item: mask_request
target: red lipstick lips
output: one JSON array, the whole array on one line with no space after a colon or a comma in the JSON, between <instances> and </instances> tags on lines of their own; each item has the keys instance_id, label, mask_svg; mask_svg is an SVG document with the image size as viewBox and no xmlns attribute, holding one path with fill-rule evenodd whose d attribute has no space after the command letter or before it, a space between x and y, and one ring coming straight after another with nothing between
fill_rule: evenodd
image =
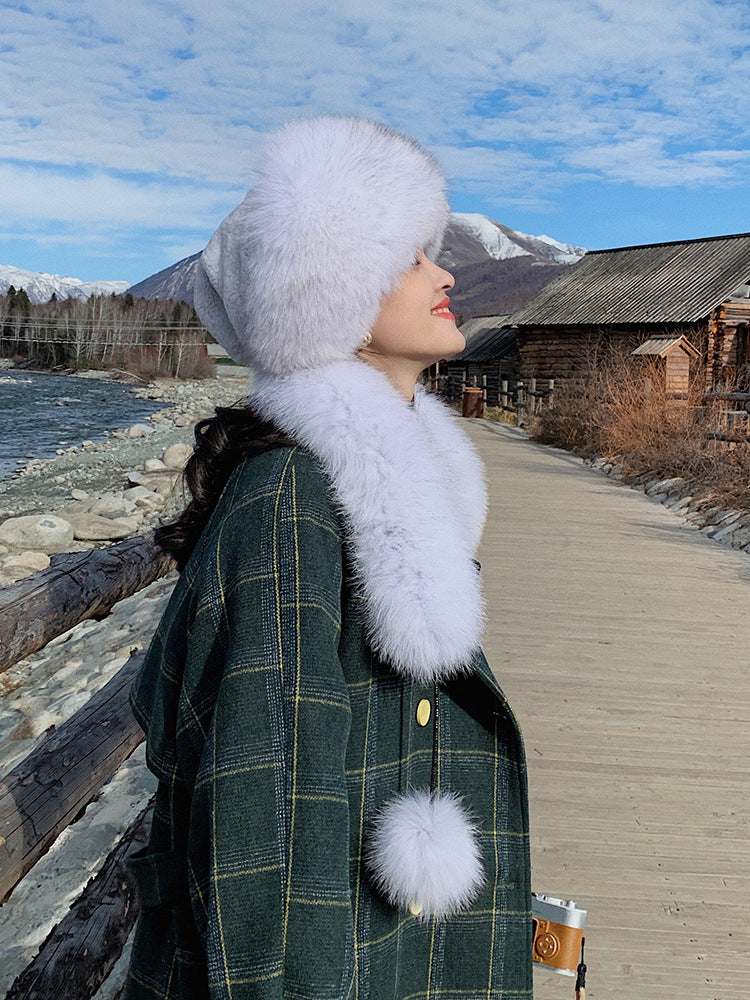
<instances>
[{"instance_id":1,"label":"red lipstick lips","mask_svg":"<svg viewBox=\"0 0 750 1000\"><path fill-rule=\"evenodd\" d=\"M439 304L431 309L431 314L443 318L448 318L455 321L455 318L449 310L450 301L448 297L445 297Z\"/></svg>"}]
</instances>

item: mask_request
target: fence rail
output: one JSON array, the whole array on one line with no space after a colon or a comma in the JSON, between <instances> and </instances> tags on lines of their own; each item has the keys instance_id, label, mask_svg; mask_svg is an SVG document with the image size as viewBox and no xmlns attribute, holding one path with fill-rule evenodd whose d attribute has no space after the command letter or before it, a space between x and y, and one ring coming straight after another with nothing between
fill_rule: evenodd
<instances>
[{"instance_id":1,"label":"fence rail","mask_svg":"<svg viewBox=\"0 0 750 1000\"><path fill-rule=\"evenodd\" d=\"M555 387L555 379L539 380L533 379L513 381L502 379L497 375L485 374L468 378L465 373L459 374L453 372L446 374L439 374L429 379L427 385L429 390L438 393L451 402L461 402L467 389L482 388L484 407L498 407L505 413L515 416L518 426L525 426L540 410L543 405L552 405Z\"/></svg>"},{"instance_id":2,"label":"fence rail","mask_svg":"<svg viewBox=\"0 0 750 1000\"><path fill-rule=\"evenodd\" d=\"M13 891L25 877L33 877L34 865L89 804L144 738L129 706L129 693L146 653L134 651L129 660L88 702L56 729L51 729L25 758L0 780L0 905L13 907ZM103 549L57 556L48 568L4 590L0 598L0 670L87 618L105 616L115 602L142 589L169 570L172 562L154 547L153 532ZM100 870L42 946L40 952L12 984L6 1000L61 1000L90 1000L118 959L140 910L135 889L123 865L124 857L146 842L151 805L145 802L143 811L114 847Z\"/></svg>"}]
</instances>

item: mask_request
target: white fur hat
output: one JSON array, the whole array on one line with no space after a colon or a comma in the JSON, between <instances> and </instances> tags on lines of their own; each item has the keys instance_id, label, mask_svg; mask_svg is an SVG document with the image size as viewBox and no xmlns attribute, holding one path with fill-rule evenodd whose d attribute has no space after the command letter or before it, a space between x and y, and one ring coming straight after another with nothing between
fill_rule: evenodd
<instances>
[{"instance_id":1,"label":"white fur hat","mask_svg":"<svg viewBox=\"0 0 750 1000\"><path fill-rule=\"evenodd\" d=\"M433 257L439 250L448 216L444 179L435 160L414 141L382 125L358 118L327 117L293 122L266 138L254 185L241 204L220 225L201 256L196 274L195 306L205 326L236 361L278 376L351 358L378 315L382 298L392 292L420 249Z\"/></svg>"}]
</instances>

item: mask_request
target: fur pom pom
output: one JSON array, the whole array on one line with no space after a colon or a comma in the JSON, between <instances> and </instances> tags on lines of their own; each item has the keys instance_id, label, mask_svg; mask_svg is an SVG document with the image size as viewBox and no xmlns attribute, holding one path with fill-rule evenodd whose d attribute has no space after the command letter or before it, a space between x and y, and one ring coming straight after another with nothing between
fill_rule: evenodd
<instances>
[{"instance_id":1,"label":"fur pom pom","mask_svg":"<svg viewBox=\"0 0 750 1000\"><path fill-rule=\"evenodd\" d=\"M402 794L387 803L375 816L368 846L367 862L376 885L395 907L408 907L424 921L432 917L442 918L468 907L476 897L484 880L480 852L474 827L455 794L417 790Z\"/></svg>"}]
</instances>

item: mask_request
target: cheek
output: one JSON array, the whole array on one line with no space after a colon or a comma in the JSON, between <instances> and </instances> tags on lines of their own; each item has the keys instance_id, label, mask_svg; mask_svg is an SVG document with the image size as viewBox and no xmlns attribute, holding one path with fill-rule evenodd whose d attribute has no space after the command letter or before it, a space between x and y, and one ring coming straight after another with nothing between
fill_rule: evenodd
<instances>
[{"instance_id":1,"label":"cheek","mask_svg":"<svg viewBox=\"0 0 750 1000\"><path fill-rule=\"evenodd\" d=\"M415 322L418 322L419 312L414 306L413 302L403 296L394 297L385 303L372 329L373 340L390 344L397 343L410 330L414 328Z\"/></svg>"}]
</instances>

